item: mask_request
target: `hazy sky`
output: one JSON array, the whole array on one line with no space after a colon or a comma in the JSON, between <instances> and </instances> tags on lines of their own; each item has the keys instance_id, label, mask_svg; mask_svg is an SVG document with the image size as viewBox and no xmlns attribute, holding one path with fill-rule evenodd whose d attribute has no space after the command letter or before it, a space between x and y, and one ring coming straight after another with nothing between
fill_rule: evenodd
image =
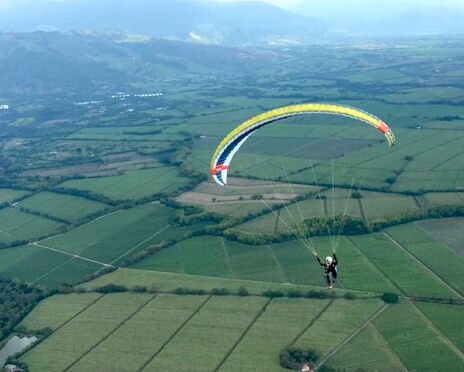
<instances>
[{"instance_id":1,"label":"hazy sky","mask_svg":"<svg viewBox=\"0 0 464 372\"><path fill-rule=\"evenodd\" d=\"M259 1L266 2L280 7L283 8L290 8L297 5L302 3L304 1L298 0L256 0ZM214 1L223 2L242 1L251 1L249 0L216 0Z\"/></svg>"}]
</instances>

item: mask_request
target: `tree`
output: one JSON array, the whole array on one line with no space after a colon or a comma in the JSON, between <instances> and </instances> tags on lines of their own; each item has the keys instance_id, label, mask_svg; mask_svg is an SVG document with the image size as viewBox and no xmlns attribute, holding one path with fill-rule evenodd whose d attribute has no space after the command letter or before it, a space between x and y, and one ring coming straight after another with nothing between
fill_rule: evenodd
<instances>
[{"instance_id":1,"label":"tree","mask_svg":"<svg viewBox=\"0 0 464 372\"><path fill-rule=\"evenodd\" d=\"M310 366L314 366L318 359L318 353L313 350L309 349L302 349L293 347L289 347L283 351L280 355L280 362L281 366L287 369L297 370L301 370L301 367L305 364L309 364Z\"/></svg>"}]
</instances>

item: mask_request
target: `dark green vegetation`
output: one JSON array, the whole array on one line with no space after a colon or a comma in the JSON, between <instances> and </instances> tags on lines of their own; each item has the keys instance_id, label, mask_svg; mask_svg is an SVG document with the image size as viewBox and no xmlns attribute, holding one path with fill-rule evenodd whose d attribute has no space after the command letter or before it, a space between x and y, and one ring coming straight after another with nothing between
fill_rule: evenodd
<instances>
[{"instance_id":1,"label":"dark green vegetation","mask_svg":"<svg viewBox=\"0 0 464 372\"><path fill-rule=\"evenodd\" d=\"M22 283L18 281L14 281L1 277L0 278L0 344L12 331L17 324L19 322L46 296L45 292L39 288Z\"/></svg>"},{"instance_id":2,"label":"dark green vegetation","mask_svg":"<svg viewBox=\"0 0 464 372\"><path fill-rule=\"evenodd\" d=\"M117 363L124 370L169 370L173 365L191 370L279 370L279 354L288 347L315 351L323 368L462 371L463 262L464 146L462 39L397 41L302 47L292 49L240 50L133 39L120 40L120 36L41 34L1 35L0 44L18 43L14 53L0 52L0 66L18 64L32 45L36 45L44 73L18 65L17 73L26 77L22 84L10 74L0 99L11 107L0 112L0 274L66 293L82 288L90 292L54 296L41 303L22 325L27 330L53 329L55 333L19 358L34 370L104 370ZM276 106L313 101L328 101L362 108L378 115L393 128L399 142L390 150L378 132L345 118L311 116L275 123L253 136L231 164L231 186L222 189L208 181L210 155L222 137L243 120ZM324 278L313 254L324 257L336 249L340 262L340 277L334 292L326 292ZM80 61L69 58L74 52L64 45L82 49Z\"/></svg>"}]
</instances>

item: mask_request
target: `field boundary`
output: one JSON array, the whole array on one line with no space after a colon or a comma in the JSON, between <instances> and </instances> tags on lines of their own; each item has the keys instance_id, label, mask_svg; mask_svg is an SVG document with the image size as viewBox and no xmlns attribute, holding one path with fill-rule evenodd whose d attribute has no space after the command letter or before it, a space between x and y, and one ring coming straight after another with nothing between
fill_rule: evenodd
<instances>
[{"instance_id":1,"label":"field boundary","mask_svg":"<svg viewBox=\"0 0 464 372\"><path fill-rule=\"evenodd\" d=\"M134 311L130 315L124 319L114 328L109 332L95 344L91 346L88 350L79 356L76 360L62 371L65 372L69 370L82 360L86 356L90 353L103 342L107 339L113 334L135 315L145 308L147 304L151 302L155 297L156 299L157 294L152 296L145 302Z\"/></svg>"},{"instance_id":2,"label":"field boundary","mask_svg":"<svg viewBox=\"0 0 464 372\"><path fill-rule=\"evenodd\" d=\"M70 257L70 258L66 260L40 276L32 281L31 283L34 284L46 277L58 269L74 259L74 257Z\"/></svg>"},{"instance_id":3,"label":"field boundary","mask_svg":"<svg viewBox=\"0 0 464 372\"><path fill-rule=\"evenodd\" d=\"M453 350L456 355L464 362L464 353L445 335L433 322L430 318L426 315L415 305L413 301L409 301L409 302L412 306L421 319L422 318L433 332L437 335L439 339L445 343L449 348Z\"/></svg>"},{"instance_id":4,"label":"field boundary","mask_svg":"<svg viewBox=\"0 0 464 372\"><path fill-rule=\"evenodd\" d=\"M456 289L444 279L436 273L424 263L417 257L413 254L403 245L390 235L388 232L384 231L383 233L386 237L403 251L411 258L415 260L422 267L443 285L453 293L458 296L459 299L464 300L464 298L458 290Z\"/></svg>"},{"instance_id":5,"label":"field boundary","mask_svg":"<svg viewBox=\"0 0 464 372\"><path fill-rule=\"evenodd\" d=\"M272 245L267 245L267 249L271 258L276 264L284 280L286 280L286 283L291 283L291 282L285 269L280 261L277 257L272 247Z\"/></svg>"},{"instance_id":6,"label":"field boundary","mask_svg":"<svg viewBox=\"0 0 464 372\"><path fill-rule=\"evenodd\" d=\"M316 315L315 317L311 319L307 326L305 326L301 332L299 332L289 345L290 346L294 345L306 332L325 312L335 301L335 299L333 299L327 303Z\"/></svg>"},{"instance_id":7,"label":"field boundary","mask_svg":"<svg viewBox=\"0 0 464 372\"><path fill-rule=\"evenodd\" d=\"M363 323L358 327L344 340L338 345L325 357L319 362L318 362L316 366L316 370L326 362L342 347L346 344L352 339L367 326L378 316L384 311L388 308L389 304L384 304L383 306L374 313Z\"/></svg>"},{"instance_id":8,"label":"field boundary","mask_svg":"<svg viewBox=\"0 0 464 372\"><path fill-rule=\"evenodd\" d=\"M245 329L237 340L231 348L226 354L215 369L212 371L217 372L232 354L243 339L256 322L267 309L267 308L271 303L273 299L268 299L268 301L264 304L262 308L255 316L250 323Z\"/></svg>"},{"instance_id":9,"label":"field boundary","mask_svg":"<svg viewBox=\"0 0 464 372\"><path fill-rule=\"evenodd\" d=\"M406 295L404 291L397 285L395 281L394 281L376 264L366 255L361 250L355 242L348 236L347 235L347 240L352 244L361 255L363 257L380 273L383 277L399 291L401 295Z\"/></svg>"},{"instance_id":10,"label":"field boundary","mask_svg":"<svg viewBox=\"0 0 464 372\"><path fill-rule=\"evenodd\" d=\"M364 210L364 208L362 204L361 199L358 199L358 204L362 220L363 219L366 223L367 221L366 216Z\"/></svg>"},{"instance_id":11,"label":"field boundary","mask_svg":"<svg viewBox=\"0 0 464 372\"><path fill-rule=\"evenodd\" d=\"M207 303L212 297L210 294L205 300L177 329L175 331L150 358L139 368L138 372L142 371L160 354L164 349L177 335L190 320L196 315L200 312L200 311Z\"/></svg>"},{"instance_id":12,"label":"field boundary","mask_svg":"<svg viewBox=\"0 0 464 372\"><path fill-rule=\"evenodd\" d=\"M105 294L101 294L93 301L87 305L73 316L67 320L53 331L54 333L63 327L76 318L100 300L105 296Z\"/></svg>"},{"instance_id":13,"label":"field boundary","mask_svg":"<svg viewBox=\"0 0 464 372\"><path fill-rule=\"evenodd\" d=\"M370 324L376 335L388 349L390 353L398 362L402 366L403 370L407 372L408 370L404 364L400 357L395 351L391 345L380 332L376 327L374 322L371 322Z\"/></svg>"},{"instance_id":14,"label":"field boundary","mask_svg":"<svg viewBox=\"0 0 464 372\"><path fill-rule=\"evenodd\" d=\"M134 250L143 244L147 242L163 232L171 226L168 224L161 229L156 232L149 237L140 242L119 256L111 261L110 264L114 264L115 263L119 260L131 253Z\"/></svg>"},{"instance_id":15,"label":"field boundary","mask_svg":"<svg viewBox=\"0 0 464 372\"><path fill-rule=\"evenodd\" d=\"M221 244L223 248L225 255L226 261L230 272L232 276L232 278L235 278L236 275L235 274L229 254L225 241L223 237L221 237Z\"/></svg>"},{"instance_id":16,"label":"field boundary","mask_svg":"<svg viewBox=\"0 0 464 372\"><path fill-rule=\"evenodd\" d=\"M116 268L115 266L101 262L91 259L74 254L67 252L66 252L53 248L43 245L37 242L33 242L35 243L30 243L30 245L50 250L59 253L83 260L97 264L101 265L102 266L112 268Z\"/></svg>"}]
</instances>

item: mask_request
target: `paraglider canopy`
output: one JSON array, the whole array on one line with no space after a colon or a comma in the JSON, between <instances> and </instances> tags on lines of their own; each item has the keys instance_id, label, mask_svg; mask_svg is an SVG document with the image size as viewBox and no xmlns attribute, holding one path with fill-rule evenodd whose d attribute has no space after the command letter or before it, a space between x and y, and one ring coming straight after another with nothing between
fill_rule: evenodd
<instances>
[{"instance_id":1,"label":"paraglider canopy","mask_svg":"<svg viewBox=\"0 0 464 372\"><path fill-rule=\"evenodd\" d=\"M390 128L380 119L373 115L358 109L342 105L310 103L283 107L258 115L244 122L227 135L221 142L214 153L211 162L210 173L213 178L219 185L224 186L227 184L227 176L230 164L234 155L248 138L252 134L257 130L273 122L289 117L310 114L326 114L343 116L355 119L373 126L385 136L389 145L392 146L395 142L395 138Z\"/></svg>"}]
</instances>

